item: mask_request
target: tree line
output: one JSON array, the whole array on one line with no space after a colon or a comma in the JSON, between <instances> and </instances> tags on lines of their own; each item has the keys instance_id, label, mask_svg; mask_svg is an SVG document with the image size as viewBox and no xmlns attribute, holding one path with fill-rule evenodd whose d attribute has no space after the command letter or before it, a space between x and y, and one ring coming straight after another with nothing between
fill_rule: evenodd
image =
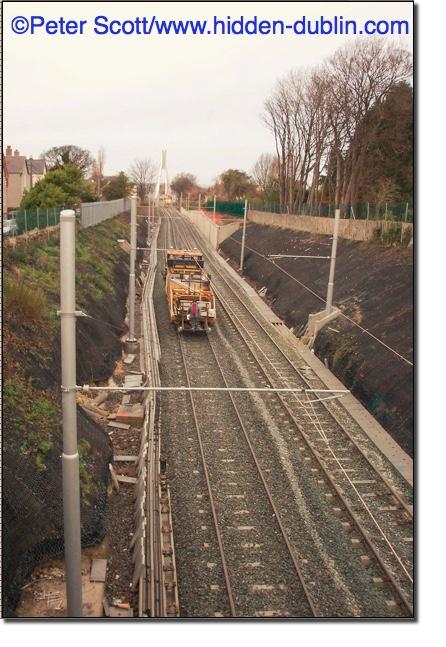
<instances>
[{"instance_id":1,"label":"tree line","mask_svg":"<svg viewBox=\"0 0 446 647\"><path fill-rule=\"evenodd\" d=\"M271 95L265 100L262 120L273 136L275 151L261 154L249 174L240 169L230 168L223 172L208 189L199 186L194 174L181 172L171 181L171 190L178 195L196 197L198 193L217 196L231 201L248 199L279 204L282 209L296 214L304 204L315 211L323 205L339 206L344 214L359 203L369 202L379 206L387 202L411 202L413 193L413 92L410 83L412 72L412 56L408 51L391 42L380 39L359 39L337 50L318 67L293 70L278 81ZM111 177L104 176L105 150L102 146L95 157L87 150L74 146L52 147L43 154L50 172L23 196L22 207L70 206L78 202L125 197L134 188L142 200L153 190L157 165L150 159L136 159L128 170Z\"/></svg>"},{"instance_id":2,"label":"tree line","mask_svg":"<svg viewBox=\"0 0 446 647\"><path fill-rule=\"evenodd\" d=\"M46 164L47 172L43 178L34 184L32 188L24 193L20 206L25 209L59 207L73 207L82 202L92 202L100 200L112 200L125 197L134 189L142 201L153 188L156 169L155 163L149 159L135 159L127 173L121 171L112 177L104 175L106 156L105 148L101 146L95 158L89 150L73 145L64 145L51 148L42 154Z\"/></svg>"},{"instance_id":3,"label":"tree line","mask_svg":"<svg viewBox=\"0 0 446 647\"><path fill-rule=\"evenodd\" d=\"M263 120L273 135L276 149L275 160L268 160L276 165L277 191L280 204L295 213L304 202L314 207L324 201L339 206L345 211L349 206L365 200L374 201L411 198L413 173L412 90L408 82L412 73L412 58L409 52L392 43L370 39L356 41L338 50L320 66L307 70L293 70L278 82L272 94L265 102Z\"/></svg>"},{"instance_id":4,"label":"tree line","mask_svg":"<svg viewBox=\"0 0 446 647\"><path fill-rule=\"evenodd\" d=\"M270 97L265 101L262 120L273 136L275 152L261 153L249 174L242 170L231 168L222 173L207 192L231 201L246 199L278 204L284 210L295 213L305 205L316 214L321 205L339 206L344 214L360 203L372 203L378 208L386 202L413 202L413 92L410 82L412 71L412 55L394 43L371 39L359 39L338 50L316 68L293 70L278 81ZM196 192L197 187L194 176L181 174L178 185L172 184L177 193Z\"/></svg>"}]
</instances>

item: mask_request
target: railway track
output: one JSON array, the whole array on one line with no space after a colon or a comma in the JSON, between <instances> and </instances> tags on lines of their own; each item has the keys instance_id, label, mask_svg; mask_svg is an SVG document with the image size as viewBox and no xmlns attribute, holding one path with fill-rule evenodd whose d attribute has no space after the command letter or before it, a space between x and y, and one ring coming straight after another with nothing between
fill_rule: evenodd
<instances>
[{"instance_id":1,"label":"railway track","mask_svg":"<svg viewBox=\"0 0 446 647\"><path fill-rule=\"evenodd\" d=\"M145 400L146 413L142 432L136 493L137 503L135 518L140 531L134 534L132 545L136 542L141 542L140 550L134 548L134 561L142 560L135 573L142 572L139 578L139 590L138 613L140 617L177 617L179 609L174 546L172 531L170 492L161 466L159 425L157 425L158 407L158 398L156 392L151 391ZM141 305L142 363L146 377L146 384L153 386L160 385L159 367L160 355L159 341L156 332L156 322L152 297L157 265L157 254L156 245L159 229L154 227L152 231L153 237L148 233L146 244L149 250L148 258L143 260L141 277L143 285ZM138 581L134 577L133 586Z\"/></svg>"},{"instance_id":2,"label":"railway track","mask_svg":"<svg viewBox=\"0 0 446 647\"><path fill-rule=\"evenodd\" d=\"M249 438L243 418L231 393L227 392L209 394L188 392L202 472L206 488L206 499L209 507L218 550L216 557L220 565L220 584L210 585L212 592L224 587L224 597L217 595L214 615L237 617L310 617L318 614L302 574L298 558L288 539L285 529L267 484L267 476L263 471ZM187 386L198 386L204 383L210 386L227 387L228 383L212 344L202 346L199 336L186 341L178 335L178 349ZM174 246L178 244L173 231L170 239ZM217 562L207 562L213 569ZM169 242L166 236L165 248Z\"/></svg>"},{"instance_id":3,"label":"railway track","mask_svg":"<svg viewBox=\"0 0 446 647\"><path fill-rule=\"evenodd\" d=\"M293 395L271 394L268 399L274 403L276 414L283 417L282 434L290 456L297 460L297 454L308 453L304 458L310 474L323 475L323 480L318 479L318 486L329 489L325 493L325 503L350 535L351 551L357 550L359 564L373 566L370 572L375 573L371 578L377 587L382 586L389 592L386 601L386 614L412 616L412 576L412 509L407 500L411 493L402 494L377 470L360 444L356 430L348 430L340 421L339 407L332 412L326 403L312 397L304 399ZM293 386L315 388L314 377L305 376L306 369L295 364L281 348L276 331L269 331L246 305L239 287L223 273L215 259L207 253L207 265L212 271L214 288L220 301L220 320L223 311L227 329L232 332L231 341L238 355L249 354L263 383L274 387ZM169 220L170 227L182 234L184 246L199 246L205 253L206 247L196 233L192 233L180 217ZM302 442L296 449L296 429ZM294 531L288 527L288 533L293 536ZM217 363L217 354L210 340Z\"/></svg>"}]
</instances>

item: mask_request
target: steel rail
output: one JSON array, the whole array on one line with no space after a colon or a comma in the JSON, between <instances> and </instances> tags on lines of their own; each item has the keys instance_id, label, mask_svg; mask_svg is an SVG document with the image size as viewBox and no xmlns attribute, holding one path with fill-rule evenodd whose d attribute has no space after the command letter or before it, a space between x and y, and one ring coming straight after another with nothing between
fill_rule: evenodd
<instances>
[{"instance_id":1,"label":"steel rail","mask_svg":"<svg viewBox=\"0 0 446 647\"><path fill-rule=\"evenodd\" d=\"M317 611L308 588L305 582L299 561L291 544L286 533L279 511L274 502L270 489L267 484L264 473L260 465L247 431L233 396L229 389L227 392L231 400L232 405L235 412L244 435L245 440L257 469L260 478L276 521L284 540L293 563L294 568L297 574L312 612L315 617L320 617ZM226 386L229 386L220 361L218 358L212 343L208 336L209 344L222 378Z\"/></svg>"},{"instance_id":2,"label":"steel rail","mask_svg":"<svg viewBox=\"0 0 446 647\"><path fill-rule=\"evenodd\" d=\"M194 419L204 474L209 497L208 496L215 528L216 536L219 548L225 582L228 595L228 599L232 617L237 617L228 568L224 551L223 543L219 526L217 513L205 455L199 424L192 392L189 392L191 405ZM178 336L179 346L183 362L183 366L188 385L190 386L190 378L183 347L183 343L180 336Z\"/></svg>"},{"instance_id":3,"label":"steel rail","mask_svg":"<svg viewBox=\"0 0 446 647\"><path fill-rule=\"evenodd\" d=\"M155 394L150 394L146 401L146 408L149 404L148 420L145 441L147 445L146 472L145 476L146 480L146 518L148 522L146 528L146 558L145 563L146 571L145 584L146 598L143 602L151 617L157 617L163 614L160 606L159 585L159 564L160 560L159 549L156 538L157 496L157 452L154 434L154 404ZM153 352L153 338L151 334L151 320L148 305L149 293L153 286L155 267L150 267L143 288L141 305L144 351L144 364L148 382L156 382L157 369L156 365L156 357ZM156 572L158 576L158 587L156 587Z\"/></svg>"},{"instance_id":4,"label":"steel rail","mask_svg":"<svg viewBox=\"0 0 446 647\"><path fill-rule=\"evenodd\" d=\"M379 564L407 611L411 614L413 613L412 608L404 593L391 572L379 554L377 549L369 537L367 531L363 526L362 522L358 519L357 514L352 507L329 471L320 459L317 452L310 441L306 433L297 420L293 411L280 393L275 394L280 400L295 424L305 441L313 456L334 489L337 495L363 538ZM270 378L262 365L256 358L259 367L261 368L266 379L270 380ZM220 293L217 293L220 304L226 309ZM264 357L268 361L267 355L263 353ZM240 326L241 323L235 314ZM245 327L245 333L249 333ZM234 323L235 318L231 318ZM255 340L252 341L256 344Z\"/></svg>"},{"instance_id":5,"label":"steel rail","mask_svg":"<svg viewBox=\"0 0 446 647\"><path fill-rule=\"evenodd\" d=\"M176 563L169 486L166 480L161 474L161 431L159 426L157 435L154 423L154 439L156 451L156 459L155 463L157 467L155 488L157 508L155 514L157 524L155 538L157 542L157 561L156 559L158 581L159 613L160 617L177 617L179 613L179 602L176 571ZM152 383L160 385L159 363L161 354L153 302L153 298L143 300L149 316L150 322L151 364L154 374ZM158 250L157 246L161 223L158 217L158 222L154 235L152 226L151 250L153 257L150 292L152 296L156 273ZM151 407L155 424L157 405L157 395L155 391L151 396ZM165 519L167 525L163 524Z\"/></svg>"},{"instance_id":6,"label":"steel rail","mask_svg":"<svg viewBox=\"0 0 446 647\"><path fill-rule=\"evenodd\" d=\"M330 416L348 438L371 468L379 477L410 518L413 518L413 510L399 493L376 468L354 438L337 417L321 400L321 402L329 416ZM309 388L310 386L309 382L299 369L297 368L280 347L265 326L256 318L243 301L235 289L231 287L229 281L225 278L210 255L206 254L211 263L219 276L256 324L263 331L292 369ZM196 231L191 235L194 237ZM184 224L184 218L182 224Z\"/></svg>"},{"instance_id":7,"label":"steel rail","mask_svg":"<svg viewBox=\"0 0 446 647\"><path fill-rule=\"evenodd\" d=\"M211 509L212 516L221 560L231 616L236 618L236 612L235 605L224 549L218 521L217 513L208 471L200 429L196 412L193 396L190 390L189 394L194 421L205 479L208 492L208 498ZM188 387L190 388L190 379L181 339L182 338L178 337L179 348L181 355L185 374ZM176 244L175 235L173 231L173 227L169 221L171 229L171 235L174 245Z\"/></svg>"},{"instance_id":8,"label":"steel rail","mask_svg":"<svg viewBox=\"0 0 446 647\"><path fill-rule=\"evenodd\" d=\"M139 615L147 614L153 617L170 617L178 615L178 594L176 586L176 571L174 545L170 521L167 529L162 524L160 504L161 494L160 453L160 439L155 430L157 403L156 389L151 391L146 399L146 417L141 440L142 446L141 450L145 458L145 470L143 474L145 486L145 499L144 503L145 515L145 548L144 575L140 583L139 602ZM144 279L141 303L141 313L143 340L143 364L147 378L146 382L153 385L158 385L160 381L159 368L160 351L152 298L153 288L156 274L157 258L156 244L159 231L159 223L151 240L147 239L146 251L150 251L149 266ZM171 549L168 557L164 557L162 532L169 535ZM164 559L169 560L168 569L170 573L169 582L164 567ZM170 499L167 485L167 499Z\"/></svg>"},{"instance_id":9,"label":"steel rail","mask_svg":"<svg viewBox=\"0 0 446 647\"><path fill-rule=\"evenodd\" d=\"M401 588L394 578L390 570L382 559L376 548L370 539L368 533L357 518L356 514L334 480L330 472L321 461L316 451L313 447L306 434L302 429L294 414L281 395L277 392L278 397L289 414L315 459L350 516L352 520L386 576L393 589L401 601L407 612L412 615L413 611L412 607ZM231 288L227 280L222 276L221 272L212 261L208 254L206 255L211 264L232 294L236 297L258 326L262 328L286 360L306 384L308 383L296 367L292 363L261 323L257 320L240 298L235 289ZM241 333L240 326L242 327L270 364L269 359L237 316L230 308L219 290L213 285L221 304L230 320L237 324L238 333ZM272 383L263 366L252 352L247 340L241 335L248 349L260 367L267 380ZM386 485L388 483L367 459L373 470ZM332 417L338 426L350 437L350 435L332 414ZM392 494L396 494L390 486L389 489ZM359 448L361 455L363 451ZM194 233L191 238L195 238Z\"/></svg>"},{"instance_id":10,"label":"steel rail","mask_svg":"<svg viewBox=\"0 0 446 647\"><path fill-rule=\"evenodd\" d=\"M209 390L225 391L229 396L242 433L271 508L272 512L286 546L301 586L308 606L313 616L320 617L304 578L299 560L289 540L278 509L275 504L264 474L255 452L236 402L229 386L221 364L214 349L213 345L209 340L209 346L220 374L222 380L225 385L224 389L217 387L209 387ZM182 339L178 336L179 346L187 381L201 455L215 527L221 555L224 555L224 547L218 527L218 520L208 472L202 439L196 414L195 405L191 391L195 388L191 384ZM226 561L224 558L223 567L226 583L230 582ZM270 392L270 388L264 390Z\"/></svg>"}]
</instances>

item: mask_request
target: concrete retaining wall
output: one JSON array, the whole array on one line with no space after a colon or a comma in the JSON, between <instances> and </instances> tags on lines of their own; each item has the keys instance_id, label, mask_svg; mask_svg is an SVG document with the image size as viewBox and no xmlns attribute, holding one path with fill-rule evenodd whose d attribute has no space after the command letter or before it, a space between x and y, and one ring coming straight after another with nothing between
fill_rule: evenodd
<instances>
[{"instance_id":1,"label":"concrete retaining wall","mask_svg":"<svg viewBox=\"0 0 446 647\"><path fill-rule=\"evenodd\" d=\"M196 225L200 231L212 246L213 248L217 250L222 242L240 228L242 222L233 222L221 225L217 225L199 211L189 211L181 208L181 213L190 219L192 223Z\"/></svg>"},{"instance_id":2,"label":"concrete retaining wall","mask_svg":"<svg viewBox=\"0 0 446 647\"><path fill-rule=\"evenodd\" d=\"M334 218L330 218L288 214L280 214L250 210L248 213L248 221L262 225L305 231L325 235L333 235ZM347 239L365 241L374 238L376 229L384 232L392 226L402 227L403 231L409 230L412 238L413 232L413 227L412 223L397 223L390 221L368 220L341 219L339 226L339 237Z\"/></svg>"}]
</instances>

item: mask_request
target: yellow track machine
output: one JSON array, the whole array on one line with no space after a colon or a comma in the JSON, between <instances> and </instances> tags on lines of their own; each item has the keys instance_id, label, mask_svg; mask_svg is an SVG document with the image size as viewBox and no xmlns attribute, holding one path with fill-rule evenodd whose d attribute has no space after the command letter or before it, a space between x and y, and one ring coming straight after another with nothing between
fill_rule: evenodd
<instances>
[{"instance_id":1,"label":"yellow track machine","mask_svg":"<svg viewBox=\"0 0 446 647\"><path fill-rule=\"evenodd\" d=\"M202 252L195 250L186 250L172 249L167 252L167 260L164 274L170 319L177 327L178 332L187 331L196 332L200 331L209 332L210 328L216 321L215 297L210 284L210 276L205 273Z\"/></svg>"}]
</instances>

